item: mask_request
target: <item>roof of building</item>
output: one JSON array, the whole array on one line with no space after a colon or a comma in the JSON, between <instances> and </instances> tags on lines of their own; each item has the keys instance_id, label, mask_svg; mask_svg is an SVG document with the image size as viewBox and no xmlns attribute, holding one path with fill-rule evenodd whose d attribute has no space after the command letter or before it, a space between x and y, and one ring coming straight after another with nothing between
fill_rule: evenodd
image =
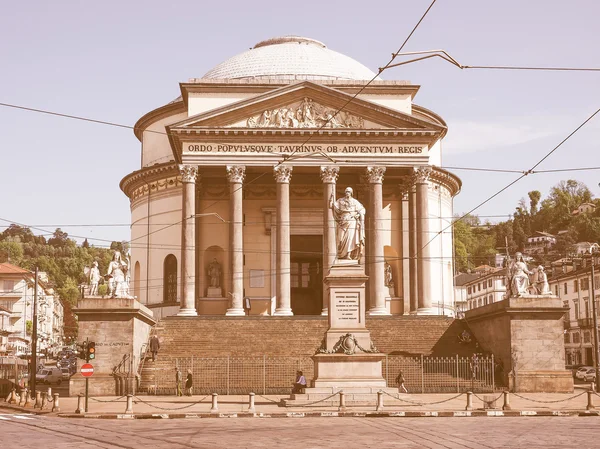
<instances>
[{"instance_id":1,"label":"roof of building","mask_svg":"<svg viewBox=\"0 0 600 449\"><path fill-rule=\"evenodd\" d=\"M29 271L14 265L4 262L6 263L0 263L0 274L5 274L3 275L10 274L14 275L17 274L31 274L31 272Z\"/></svg>"},{"instance_id":2,"label":"roof of building","mask_svg":"<svg viewBox=\"0 0 600 449\"><path fill-rule=\"evenodd\" d=\"M247 78L301 80L370 80L377 75L359 62L347 56L329 49L322 42L309 38L297 36L284 36L266 40L258 43L251 49L232 57L216 66L204 75L203 79L242 79Z\"/></svg>"}]
</instances>

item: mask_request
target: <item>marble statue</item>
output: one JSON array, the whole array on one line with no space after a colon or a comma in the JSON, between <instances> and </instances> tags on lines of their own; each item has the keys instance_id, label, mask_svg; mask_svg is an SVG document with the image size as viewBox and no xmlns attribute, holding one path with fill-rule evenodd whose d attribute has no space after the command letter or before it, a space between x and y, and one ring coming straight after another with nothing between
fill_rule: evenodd
<instances>
[{"instance_id":1,"label":"marble statue","mask_svg":"<svg viewBox=\"0 0 600 449\"><path fill-rule=\"evenodd\" d=\"M389 288L393 288L394 286L392 268L390 264L386 262L385 263L385 267L384 271L385 275L385 286Z\"/></svg>"},{"instance_id":2,"label":"marble statue","mask_svg":"<svg viewBox=\"0 0 600 449\"><path fill-rule=\"evenodd\" d=\"M89 296L96 296L98 293L98 285L101 278L100 272L98 266L98 262L94 260L92 268L89 271L88 279L90 287Z\"/></svg>"},{"instance_id":3,"label":"marble statue","mask_svg":"<svg viewBox=\"0 0 600 449\"><path fill-rule=\"evenodd\" d=\"M337 259L346 260L360 260L365 242L365 229L364 225L365 209L363 205L353 197L353 190L350 186L345 189L345 197L335 200L333 194L330 199L330 208L332 209L336 224Z\"/></svg>"},{"instance_id":4,"label":"marble statue","mask_svg":"<svg viewBox=\"0 0 600 449\"><path fill-rule=\"evenodd\" d=\"M216 258L215 257L209 265L207 272L208 276L210 280L209 287L212 288L219 288L220 286L221 271L221 267Z\"/></svg>"},{"instance_id":5,"label":"marble statue","mask_svg":"<svg viewBox=\"0 0 600 449\"><path fill-rule=\"evenodd\" d=\"M544 268L542 265L538 266L538 267L534 276L535 281L534 282L534 286L537 294L542 295L547 295L552 294Z\"/></svg>"},{"instance_id":6,"label":"marble statue","mask_svg":"<svg viewBox=\"0 0 600 449\"><path fill-rule=\"evenodd\" d=\"M113 258L108 267L107 272L109 293L109 297L118 298L127 297L126 275L128 267L127 262L123 260L120 251L114 251Z\"/></svg>"},{"instance_id":7,"label":"marble statue","mask_svg":"<svg viewBox=\"0 0 600 449\"><path fill-rule=\"evenodd\" d=\"M516 252L514 261L510 262L507 268L507 297L519 297L528 294L530 285L529 276L532 272L528 269L521 252Z\"/></svg>"}]
</instances>

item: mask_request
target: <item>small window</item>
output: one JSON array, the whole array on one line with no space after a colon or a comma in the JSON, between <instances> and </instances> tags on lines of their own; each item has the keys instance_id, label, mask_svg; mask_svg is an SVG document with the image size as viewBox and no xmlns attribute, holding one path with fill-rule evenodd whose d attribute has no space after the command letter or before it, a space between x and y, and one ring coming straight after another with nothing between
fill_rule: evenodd
<instances>
[{"instance_id":1,"label":"small window","mask_svg":"<svg viewBox=\"0 0 600 449\"><path fill-rule=\"evenodd\" d=\"M579 283L577 279L573 281L574 289L574 291L575 293L579 291Z\"/></svg>"},{"instance_id":2,"label":"small window","mask_svg":"<svg viewBox=\"0 0 600 449\"><path fill-rule=\"evenodd\" d=\"M3 290L6 292L10 292L14 290L14 280L4 280L3 283Z\"/></svg>"},{"instance_id":3,"label":"small window","mask_svg":"<svg viewBox=\"0 0 600 449\"><path fill-rule=\"evenodd\" d=\"M568 285L565 281L564 286L564 294L568 294Z\"/></svg>"},{"instance_id":4,"label":"small window","mask_svg":"<svg viewBox=\"0 0 600 449\"><path fill-rule=\"evenodd\" d=\"M470 287L469 286L467 290L469 295L470 294L472 293L472 288Z\"/></svg>"},{"instance_id":5,"label":"small window","mask_svg":"<svg viewBox=\"0 0 600 449\"><path fill-rule=\"evenodd\" d=\"M492 285L492 279L489 279L488 282L488 287L490 287L491 289Z\"/></svg>"},{"instance_id":6,"label":"small window","mask_svg":"<svg viewBox=\"0 0 600 449\"><path fill-rule=\"evenodd\" d=\"M589 278L585 277L587 278L582 278L580 281L581 285L581 289L582 291L586 291L589 290Z\"/></svg>"},{"instance_id":7,"label":"small window","mask_svg":"<svg viewBox=\"0 0 600 449\"><path fill-rule=\"evenodd\" d=\"M555 295L558 296L559 296L559 289L558 285L555 285Z\"/></svg>"},{"instance_id":8,"label":"small window","mask_svg":"<svg viewBox=\"0 0 600 449\"><path fill-rule=\"evenodd\" d=\"M580 343L580 336L578 332L574 332L573 335L573 343Z\"/></svg>"}]
</instances>

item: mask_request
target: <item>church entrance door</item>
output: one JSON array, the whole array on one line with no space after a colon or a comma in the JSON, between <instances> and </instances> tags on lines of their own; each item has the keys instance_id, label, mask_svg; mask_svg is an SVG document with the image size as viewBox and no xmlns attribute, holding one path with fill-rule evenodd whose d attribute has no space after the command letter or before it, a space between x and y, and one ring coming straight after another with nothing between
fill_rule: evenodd
<instances>
[{"instance_id":1,"label":"church entrance door","mask_svg":"<svg viewBox=\"0 0 600 449\"><path fill-rule=\"evenodd\" d=\"M322 264L323 256L322 235L291 235L291 307L294 315L320 315L322 308L323 275Z\"/></svg>"}]
</instances>

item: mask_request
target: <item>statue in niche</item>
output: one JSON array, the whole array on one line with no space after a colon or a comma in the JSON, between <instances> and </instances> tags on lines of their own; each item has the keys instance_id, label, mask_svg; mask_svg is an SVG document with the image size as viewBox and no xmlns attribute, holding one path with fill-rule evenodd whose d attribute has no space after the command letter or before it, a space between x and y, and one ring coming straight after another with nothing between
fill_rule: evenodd
<instances>
[{"instance_id":1,"label":"statue in niche","mask_svg":"<svg viewBox=\"0 0 600 449\"><path fill-rule=\"evenodd\" d=\"M126 284L126 275L128 271L128 263L122 259L121 251L114 251L113 258L108 267L106 278L108 279L109 297L116 298L121 298L128 297L128 287Z\"/></svg>"},{"instance_id":2,"label":"statue in niche","mask_svg":"<svg viewBox=\"0 0 600 449\"><path fill-rule=\"evenodd\" d=\"M521 252L516 252L514 261L509 262L507 269L507 298L514 297L519 297L528 294L530 286L529 275L533 274L528 268Z\"/></svg>"},{"instance_id":3,"label":"statue in niche","mask_svg":"<svg viewBox=\"0 0 600 449\"><path fill-rule=\"evenodd\" d=\"M221 267L216 258L215 257L209 265L207 272L209 279L209 288L220 288Z\"/></svg>"},{"instance_id":4,"label":"statue in niche","mask_svg":"<svg viewBox=\"0 0 600 449\"><path fill-rule=\"evenodd\" d=\"M361 257L365 241L364 219L366 211L363 205L353 197L353 190L350 186L345 189L345 197L335 200L333 194L330 199L330 204L336 223L337 258L343 260L355 260L359 261Z\"/></svg>"}]
</instances>

